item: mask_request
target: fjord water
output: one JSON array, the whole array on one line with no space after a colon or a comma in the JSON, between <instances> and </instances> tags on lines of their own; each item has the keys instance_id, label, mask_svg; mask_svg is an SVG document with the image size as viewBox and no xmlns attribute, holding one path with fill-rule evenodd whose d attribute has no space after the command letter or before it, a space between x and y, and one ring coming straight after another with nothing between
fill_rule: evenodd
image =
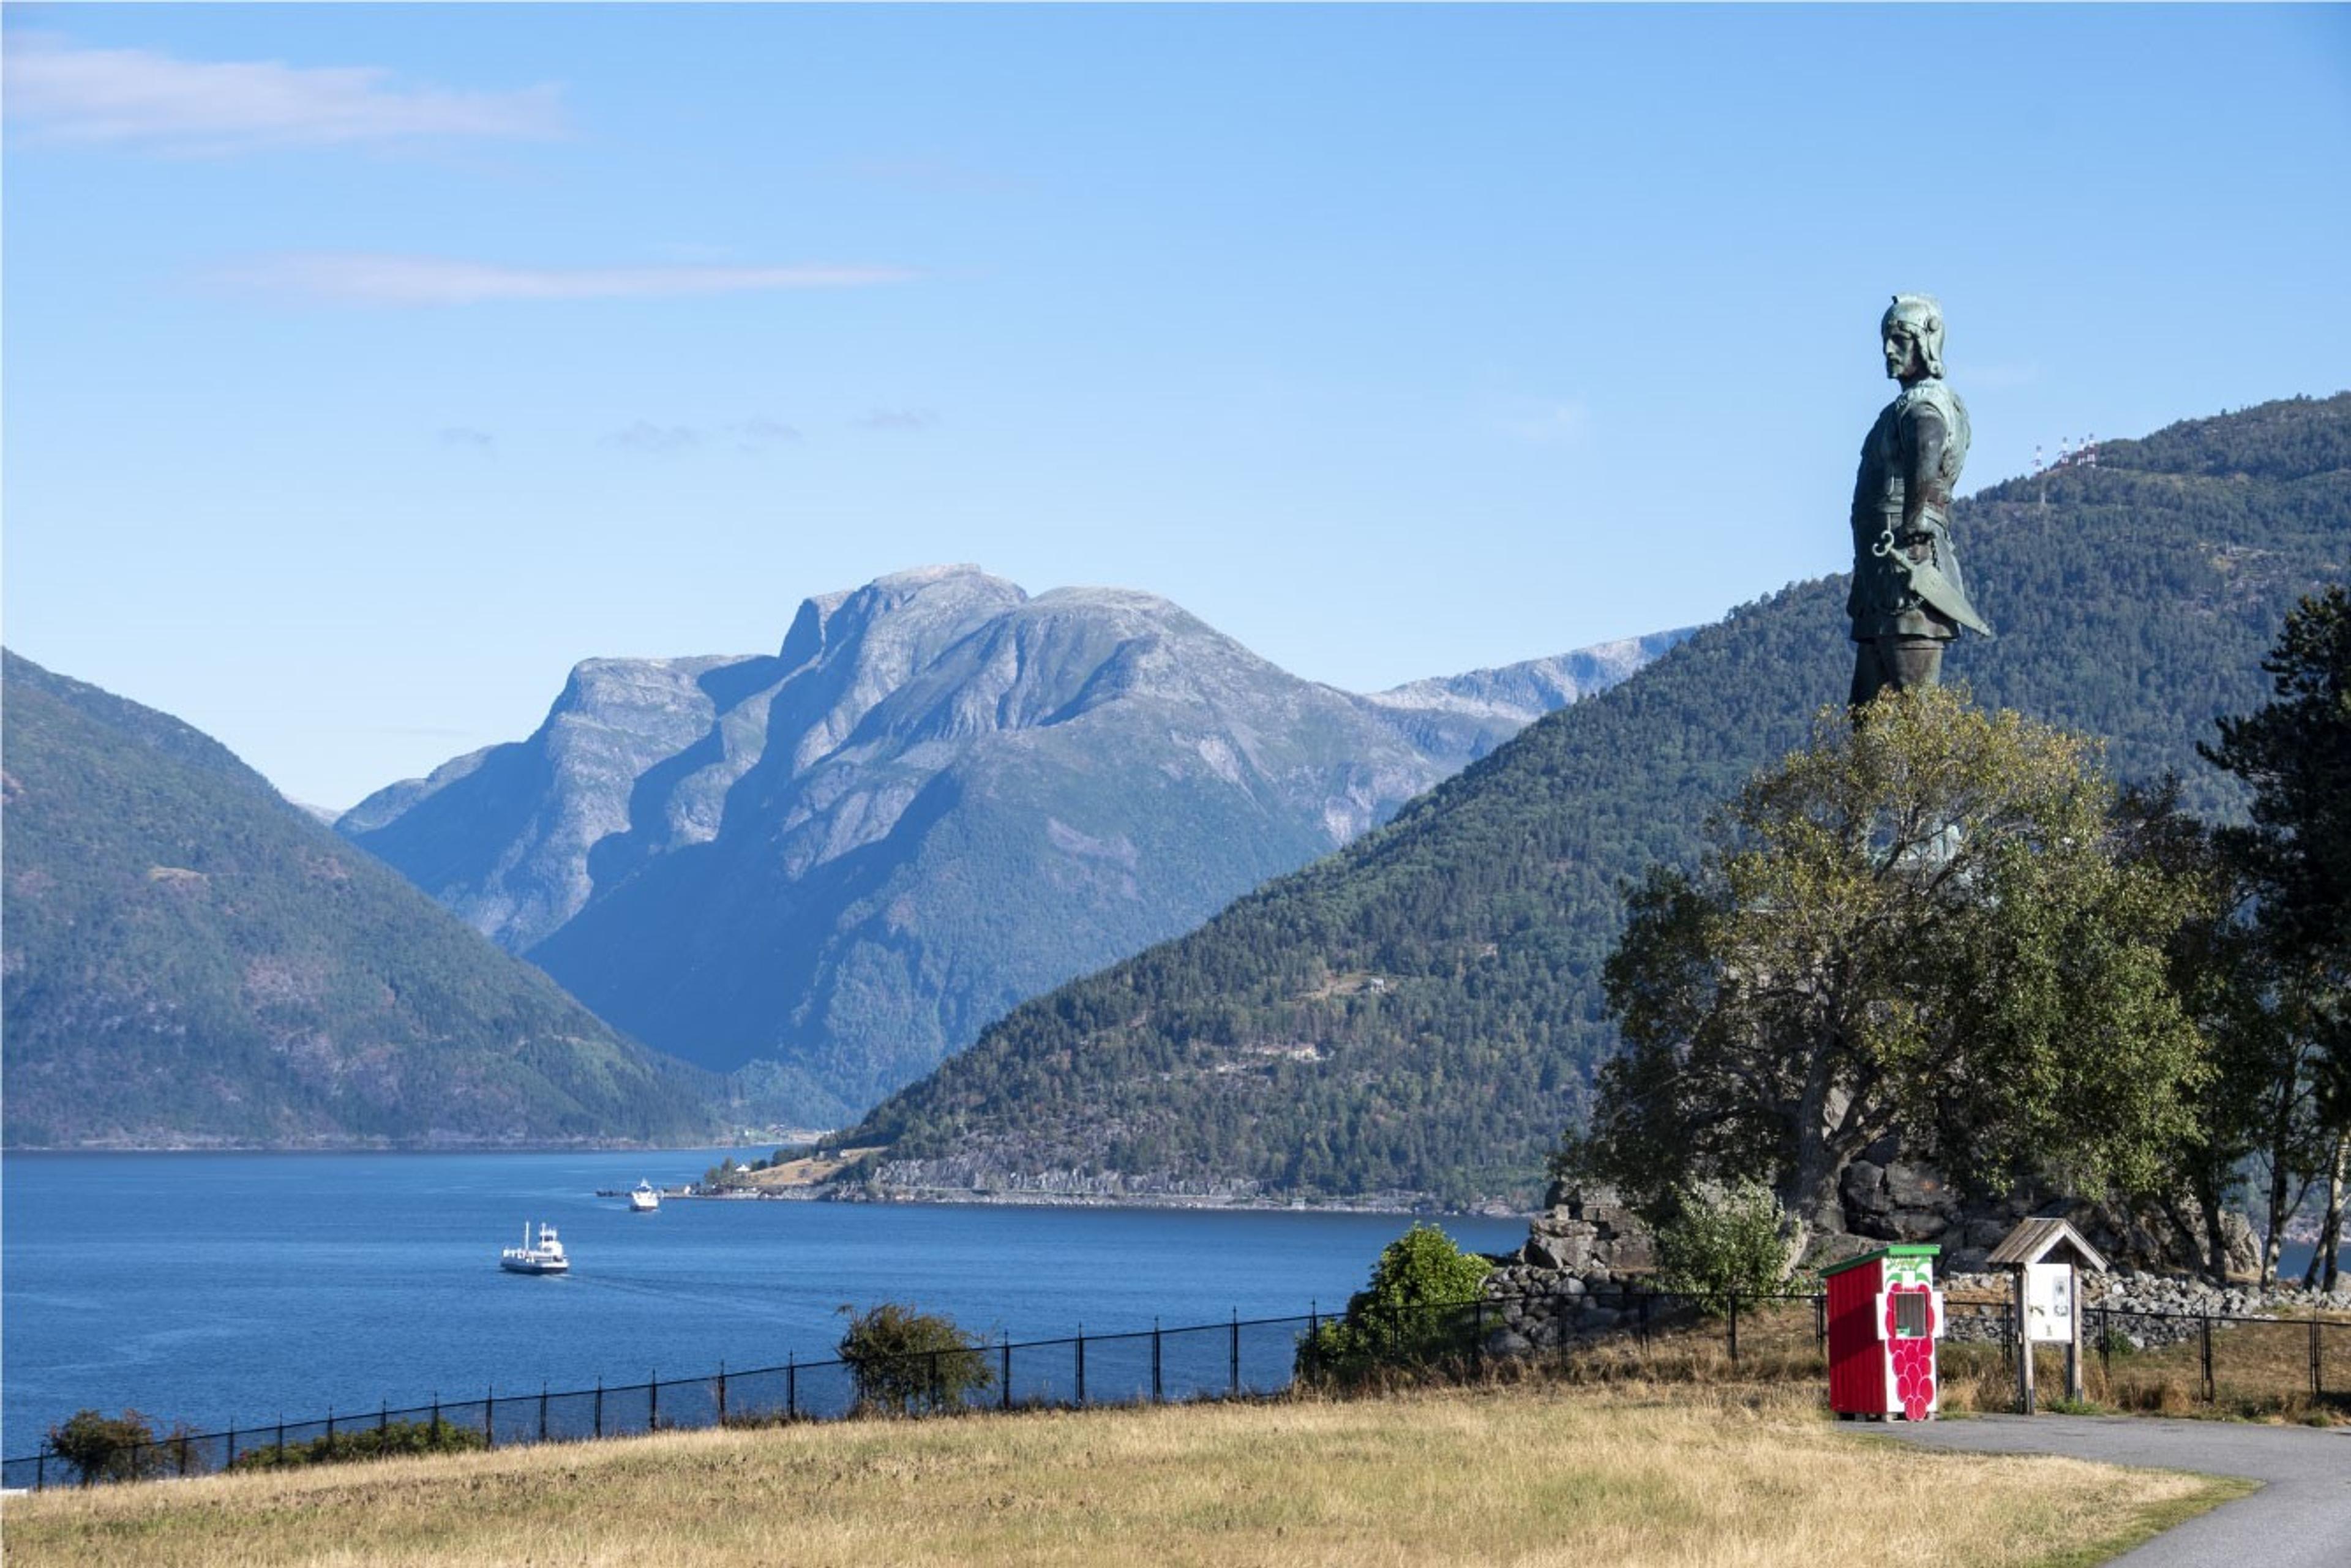
<instances>
[{"instance_id":1,"label":"fjord water","mask_svg":"<svg viewBox=\"0 0 2351 1568\"><path fill-rule=\"evenodd\" d=\"M653 1154L6 1155L0 1283L0 1450L29 1455L47 1427L81 1407L124 1407L207 1431L429 1400L667 1377L829 1357L842 1326L836 1309L896 1300L946 1312L967 1328L1029 1339L1333 1309L1362 1284L1377 1251L1412 1223L1406 1217L1326 1213L675 1201L643 1217L595 1191L689 1181L725 1151ZM540 1218L559 1226L575 1265L567 1278L515 1277L496 1269L497 1251ZM1523 1220L1447 1218L1442 1225L1466 1249L1500 1252L1525 1239Z\"/></svg>"}]
</instances>

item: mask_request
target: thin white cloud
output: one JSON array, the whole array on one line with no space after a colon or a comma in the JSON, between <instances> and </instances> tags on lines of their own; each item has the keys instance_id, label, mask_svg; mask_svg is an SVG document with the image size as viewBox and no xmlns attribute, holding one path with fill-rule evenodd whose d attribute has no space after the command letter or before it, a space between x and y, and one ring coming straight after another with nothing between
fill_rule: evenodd
<instances>
[{"instance_id":1,"label":"thin white cloud","mask_svg":"<svg viewBox=\"0 0 2351 1568\"><path fill-rule=\"evenodd\" d=\"M801 433L795 427L784 423L764 418L755 418L729 426L727 431L735 439L738 450L747 453L762 453L778 444L796 444L801 440Z\"/></svg>"},{"instance_id":2,"label":"thin white cloud","mask_svg":"<svg viewBox=\"0 0 2351 1568\"><path fill-rule=\"evenodd\" d=\"M444 446L466 450L486 456L496 455L496 439L491 433L477 428L462 426L448 426L437 432L439 441Z\"/></svg>"},{"instance_id":3,"label":"thin white cloud","mask_svg":"<svg viewBox=\"0 0 2351 1568\"><path fill-rule=\"evenodd\" d=\"M600 439L600 445L653 455L668 455L692 449L699 445L702 439L700 433L689 427L657 425L646 421L639 422Z\"/></svg>"},{"instance_id":4,"label":"thin white cloud","mask_svg":"<svg viewBox=\"0 0 2351 1568\"><path fill-rule=\"evenodd\" d=\"M886 409L875 408L855 422L859 428L871 431L909 434L919 434L935 427L941 421L936 412L925 409Z\"/></svg>"},{"instance_id":5,"label":"thin white cloud","mask_svg":"<svg viewBox=\"0 0 2351 1568\"><path fill-rule=\"evenodd\" d=\"M1519 440L1543 445L1566 445L1579 444L1588 433L1591 416L1588 405L1580 397L1524 405L1501 419L1502 429Z\"/></svg>"},{"instance_id":6,"label":"thin white cloud","mask_svg":"<svg viewBox=\"0 0 2351 1568\"><path fill-rule=\"evenodd\" d=\"M769 267L662 266L625 267L522 267L439 257L357 253L268 256L226 268L217 277L231 285L329 302L387 306L456 306L495 301L553 301L868 287L910 280L918 274L904 267L813 265Z\"/></svg>"},{"instance_id":7,"label":"thin white cloud","mask_svg":"<svg viewBox=\"0 0 2351 1568\"><path fill-rule=\"evenodd\" d=\"M565 132L559 89L549 84L497 93L398 84L388 69L371 67L300 68L276 61L192 61L142 49L83 47L53 34L10 34L5 58L5 114L39 140L64 144L119 146L201 157L286 147L394 143L451 138L550 140Z\"/></svg>"},{"instance_id":8,"label":"thin white cloud","mask_svg":"<svg viewBox=\"0 0 2351 1568\"><path fill-rule=\"evenodd\" d=\"M803 438L799 428L767 417L756 417L707 429L683 425L664 425L643 420L598 438L598 445L650 455L670 455L694 450L713 440L731 442L736 451L751 455L764 455L778 446L799 443Z\"/></svg>"}]
</instances>

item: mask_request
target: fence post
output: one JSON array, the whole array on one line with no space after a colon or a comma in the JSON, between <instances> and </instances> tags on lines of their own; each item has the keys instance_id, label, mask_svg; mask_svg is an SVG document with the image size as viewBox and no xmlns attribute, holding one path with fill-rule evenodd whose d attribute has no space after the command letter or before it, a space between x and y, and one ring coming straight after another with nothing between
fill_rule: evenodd
<instances>
[{"instance_id":1,"label":"fence post","mask_svg":"<svg viewBox=\"0 0 2351 1568\"><path fill-rule=\"evenodd\" d=\"M928 1353L928 1370L931 1403L934 1412L944 1410L944 1388L938 1351L935 1349Z\"/></svg>"},{"instance_id":2,"label":"fence post","mask_svg":"<svg viewBox=\"0 0 2351 1568\"><path fill-rule=\"evenodd\" d=\"M438 1448L441 1441L443 1422L437 1389L433 1395L429 1439L434 1448Z\"/></svg>"},{"instance_id":3,"label":"fence post","mask_svg":"<svg viewBox=\"0 0 2351 1568\"><path fill-rule=\"evenodd\" d=\"M45 1490L46 1482L46 1459L49 1451L46 1442L36 1457L36 1491Z\"/></svg>"},{"instance_id":4,"label":"fence post","mask_svg":"<svg viewBox=\"0 0 2351 1568\"><path fill-rule=\"evenodd\" d=\"M1645 1355L1648 1348L1650 1322L1654 1298L1654 1291L1644 1290L1639 1296L1637 1339L1641 1351Z\"/></svg>"},{"instance_id":5,"label":"fence post","mask_svg":"<svg viewBox=\"0 0 2351 1568\"><path fill-rule=\"evenodd\" d=\"M277 1461L282 1464L284 1458L285 1440L282 1410L278 1415L276 1431L276 1447Z\"/></svg>"},{"instance_id":6,"label":"fence post","mask_svg":"<svg viewBox=\"0 0 2351 1568\"><path fill-rule=\"evenodd\" d=\"M237 1430L233 1426L227 1434L226 1468L234 1469L237 1456Z\"/></svg>"},{"instance_id":7,"label":"fence post","mask_svg":"<svg viewBox=\"0 0 2351 1568\"><path fill-rule=\"evenodd\" d=\"M1486 1357L1484 1326L1484 1299L1481 1295L1473 1301L1473 1364L1482 1369Z\"/></svg>"},{"instance_id":8,"label":"fence post","mask_svg":"<svg viewBox=\"0 0 2351 1568\"><path fill-rule=\"evenodd\" d=\"M1008 1333L999 1345L999 1359L1000 1409L1009 1412L1012 1404L1011 1345Z\"/></svg>"},{"instance_id":9,"label":"fence post","mask_svg":"<svg viewBox=\"0 0 2351 1568\"><path fill-rule=\"evenodd\" d=\"M1162 1371L1162 1343L1159 1319L1155 1316L1152 1335L1152 1399L1154 1404L1163 1403Z\"/></svg>"},{"instance_id":10,"label":"fence post","mask_svg":"<svg viewBox=\"0 0 2351 1568\"><path fill-rule=\"evenodd\" d=\"M648 1393L649 1398L649 1407L648 1432L659 1430L658 1411L658 1387L657 1369L649 1371Z\"/></svg>"},{"instance_id":11,"label":"fence post","mask_svg":"<svg viewBox=\"0 0 2351 1568\"><path fill-rule=\"evenodd\" d=\"M326 1442L327 1453L330 1458L334 1454L336 1431L334 1409L329 1405L326 1418Z\"/></svg>"},{"instance_id":12,"label":"fence post","mask_svg":"<svg viewBox=\"0 0 2351 1568\"><path fill-rule=\"evenodd\" d=\"M1228 1394L1237 1397L1240 1390L1239 1338L1237 1306L1232 1311L1228 1348Z\"/></svg>"},{"instance_id":13,"label":"fence post","mask_svg":"<svg viewBox=\"0 0 2351 1568\"><path fill-rule=\"evenodd\" d=\"M726 1425L727 1417L726 1379L723 1359L719 1362L716 1385L717 1423L722 1427Z\"/></svg>"},{"instance_id":14,"label":"fence post","mask_svg":"<svg viewBox=\"0 0 2351 1568\"><path fill-rule=\"evenodd\" d=\"M787 1420L797 1420L797 1397L796 1389L797 1378L796 1352L788 1353L787 1383Z\"/></svg>"},{"instance_id":15,"label":"fence post","mask_svg":"<svg viewBox=\"0 0 2351 1568\"><path fill-rule=\"evenodd\" d=\"M1814 1310L1816 1348L1824 1346L1826 1334L1826 1292L1815 1293L1812 1301Z\"/></svg>"},{"instance_id":16,"label":"fence post","mask_svg":"<svg viewBox=\"0 0 2351 1568\"><path fill-rule=\"evenodd\" d=\"M1078 1326L1075 1343L1076 1404L1081 1407L1086 1402L1085 1383L1085 1343L1081 1322Z\"/></svg>"},{"instance_id":17,"label":"fence post","mask_svg":"<svg viewBox=\"0 0 2351 1568\"><path fill-rule=\"evenodd\" d=\"M600 1439L602 1435L603 1391L600 1375L594 1392L592 1435ZM436 1404L436 1424L437 1420L437 1407Z\"/></svg>"},{"instance_id":18,"label":"fence post","mask_svg":"<svg viewBox=\"0 0 2351 1568\"><path fill-rule=\"evenodd\" d=\"M486 1448L494 1449L496 1446L495 1427L495 1387L494 1383L486 1389L484 1431Z\"/></svg>"},{"instance_id":19,"label":"fence post","mask_svg":"<svg viewBox=\"0 0 2351 1568\"><path fill-rule=\"evenodd\" d=\"M1735 1370L1740 1362L1738 1333L1739 1324L1739 1295L1735 1289L1729 1292L1728 1343L1729 1360Z\"/></svg>"},{"instance_id":20,"label":"fence post","mask_svg":"<svg viewBox=\"0 0 2351 1568\"><path fill-rule=\"evenodd\" d=\"M2209 1404L2216 1400L2210 1316L2210 1312L2200 1314L2201 1364L2204 1401Z\"/></svg>"},{"instance_id":21,"label":"fence post","mask_svg":"<svg viewBox=\"0 0 2351 1568\"><path fill-rule=\"evenodd\" d=\"M543 1444L548 1440L548 1385L543 1378L541 1394L538 1402L538 1441Z\"/></svg>"},{"instance_id":22,"label":"fence post","mask_svg":"<svg viewBox=\"0 0 2351 1568\"><path fill-rule=\"evenodd\" d=\"M388 1399L380 1399L379 1425L378 1428L380 1439L386 1435L388 1428Z\"/></svg>"},{"instance_id":23,"label":"fence post","mask_svg":"<svg viewBox=\"0 0 2351 1568\"><path fill-rule=\"evenodd\" d=\"M2314 1401L2323 1397L2323 1359L2320 1321L2317 1314L2317 1308L2314 1305L2309 1328L2309 1367L2312 1396Z\"/></svg>"},{"instance_id":24,"label":"fence post","mask_svg":"<svg viewBox=\"0 0 2351 1568\"><path fill-rule=\"evenodd\" d=\"M188 1437L183 1431L175 1435L176 1442L176 1464L178 1476L183 1479L187 1476L189 1465Z\"/></svg>"}]
</instances>

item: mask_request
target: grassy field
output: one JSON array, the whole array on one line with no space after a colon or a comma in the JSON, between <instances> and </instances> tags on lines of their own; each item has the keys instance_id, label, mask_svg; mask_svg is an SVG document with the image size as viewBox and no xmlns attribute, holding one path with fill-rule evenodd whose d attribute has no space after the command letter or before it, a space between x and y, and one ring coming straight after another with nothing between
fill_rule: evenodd
<instances>
[{"instance_id":1,"label":"grassy field","mask_svg":"<svg viewBox=\"0 0 2351 1568\"><path fill-rule=\"evenodd\" d=\"M0 1520L9 1565L507 1564L850 1565L998 1563L1806 1565L1857 1560L1988 1565L2090 1563L2244 1489L2235 1483L2044 1459L1922 1452L1840 1428L1819 1413L1817 1390L1755 1385L1524 1384L1337 1401L1292 1401L695 1432L630 1440L11 1497Z\"/></svg>"},{"instance_id":2,"label":"grassy field","mask_svg":"<svg viewBox=\"0 0 2351 1568\"><path fill-rule=\"evenodd\" d=\"M2084 1364L2087 1405L2100 1411L2330 1425L2351 1423L2351 1318L2331 1312L2319 1341L2323 1395L2310 1394L2310 1322L2305 1319L2216 1325L2213 1335L2213 1400L2204 1400L2200 1344L2193 1340L2156 1349L2120 1351L2105 1359L2090 1351ZM1632 1379L1657 1382L1782 1381L1823 1397L1827 1366L1809 1303L1773 1303L1741 1311L1740 1357L1734 1366L1720 1320L1662 1330L1642 1341L1628 1335L1581 1349L1544 1369L1542 1375L1586 1384ZM1938 1348L1943 1409L1949 1414L2003 1412L2015 1408L2014 1370L2008 1350L2001 1345L1945 1341ZM2043 1402L2064 1391L2062 1348L2037 1346L2037 1385Z\"/></svg>"}]
</instances>

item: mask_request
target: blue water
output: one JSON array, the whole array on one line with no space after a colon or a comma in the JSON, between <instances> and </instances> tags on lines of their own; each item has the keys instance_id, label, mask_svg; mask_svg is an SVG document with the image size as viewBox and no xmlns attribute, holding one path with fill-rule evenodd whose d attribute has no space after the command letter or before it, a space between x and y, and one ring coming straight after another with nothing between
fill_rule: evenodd
<instances>
[{"instance_id":1,"label":"blue water","mask_svg":"<svg viewBox=\"0 0 2351 1568\"><path fill-rule=\"evenodd\" d=\"M1378 1251L1411 1223L1403 1217L1304 1213L847 1205L796 1202L673 1202L644 1217L595 1190L687 1182L717 1159L718 1150L659 1154L7 1155L1 1165L0 1452L30 1454L47 1427L81 1407L125 1407L210 1430L447 1398L672 1377L830 1356L843 1325L835 1309L894 1300L948 1313L965 1327L1028 1339L1175 1325L1331 1309L1361 1285ZM530 1278L500 1273L496 1254L538 1218L557 1224L575 1263L569 1278ZM1525 1239L1523 1220L1447 1219L1444 1227L1467 1249L1499 1252Z\"/></svg>"}]
</instances>

